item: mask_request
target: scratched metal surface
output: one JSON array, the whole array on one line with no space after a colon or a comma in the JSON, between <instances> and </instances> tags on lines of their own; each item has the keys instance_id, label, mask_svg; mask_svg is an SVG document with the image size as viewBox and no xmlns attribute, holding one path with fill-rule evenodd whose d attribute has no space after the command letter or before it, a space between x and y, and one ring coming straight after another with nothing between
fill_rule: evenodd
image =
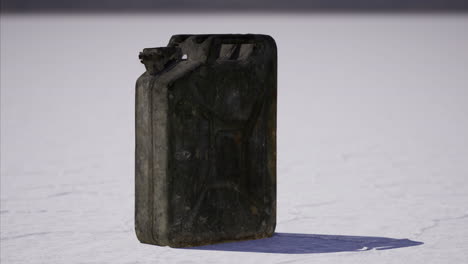
<instances>
[{"instance_id":1,"label":"scratched metal surface","mask_svg":"<svg viewBox=\"0 0 468 264\"><path fill-rule=\"evenodd\" d=\"M211 244L219 242L269 237L273 235L276 223L276 134L277 54L275 41L267 35L226 35L179 35L171 37L170 44L173 48L145 49L141 57L147 71L138 80L136 86L136 101L135 194L136 200L135 227L138 239L144 243L182 247ZM161 54L167 54L165 60Z\"/></svg>"}]
</instances>

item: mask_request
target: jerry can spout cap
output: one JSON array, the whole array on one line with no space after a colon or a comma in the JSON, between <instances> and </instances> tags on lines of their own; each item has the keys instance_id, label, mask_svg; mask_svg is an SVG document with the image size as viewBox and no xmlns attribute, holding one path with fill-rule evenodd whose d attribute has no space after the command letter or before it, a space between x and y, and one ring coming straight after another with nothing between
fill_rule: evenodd
<instances>
[{"instance_id":1,"label":"jerry can spout cap","mask_svg":"<svg viewBox=\"0 0 468 264\"><path fill-rule=\"evenodd\" d=\"M144 64L146 69L148 73L152 75L156 75L162 72L166 69L173 65L178 61L182 59L182 52L180 48L176 47L158 47L156 48L146 48L141 51L139 55L140 62Z\"/></svg>"}]
</instances>

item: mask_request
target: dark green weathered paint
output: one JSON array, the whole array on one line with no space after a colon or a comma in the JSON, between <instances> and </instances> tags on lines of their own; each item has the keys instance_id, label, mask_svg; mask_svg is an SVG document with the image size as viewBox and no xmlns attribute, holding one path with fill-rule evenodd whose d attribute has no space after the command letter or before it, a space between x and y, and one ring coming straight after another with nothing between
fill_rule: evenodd
<instances>
[{"instance_id":1,"label":"dark green weathered paint","mask_svg":"<svg viewBox=\"0 0 468 264\"><path fill-rule=\"evenodd\" d=\"M193 246L228 241L267 237L273 234L276 223L276 138L277 52L274 40L268 35L176 35L172 37L167 48L146 49L139 55L148 70L136 81L136 205L135 220L138 239L144 243L177 247Z\"/></svg>"}]
</instances>

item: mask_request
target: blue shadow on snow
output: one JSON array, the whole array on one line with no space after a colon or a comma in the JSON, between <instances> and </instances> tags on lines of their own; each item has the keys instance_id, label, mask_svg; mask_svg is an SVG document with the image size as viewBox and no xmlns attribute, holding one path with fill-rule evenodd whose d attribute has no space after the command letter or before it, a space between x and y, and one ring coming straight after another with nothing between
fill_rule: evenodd
<instances>
[{"instance_id":1,"label":"blue shadow on snow","mask_svg":"<svg viewBox=\"0 0 468 264\"><path fill-rule=\"evenodd\" d=\"M287 254L305 254L324 253L347 252L355 252L371 250L384 250L407 247L416 246L424 243L407 239L398 239L382 237L354 236L332 235L309 234L291 233L275 233L272 237L261 239L236 242L231 242L190 248L188 249L199 250L237 251L241 252L272 253Z\"/></svg>"}]
</instances>

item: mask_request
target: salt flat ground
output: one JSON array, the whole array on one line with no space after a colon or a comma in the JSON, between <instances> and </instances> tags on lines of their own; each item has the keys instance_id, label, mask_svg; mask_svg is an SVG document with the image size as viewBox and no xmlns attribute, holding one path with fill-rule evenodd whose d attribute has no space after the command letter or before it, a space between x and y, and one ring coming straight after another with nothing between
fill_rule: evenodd
<instances>
[{"instance_id":1,"label":"salt flat ground","mask_svg":"<svg viewBox=\"0 0 468 264\"><path fill-rule=\"evenodd\" d=\"M288 14L280 15L190 14L96 15L2 15L1 20L1 263L342 263L468 263L468 15L364 14ZM270 239L194 249L175 249L140 244L135 237L133 223L134 185L134 81L144 70L137 57L141 48L167 45L170 35L178 33L249 33L270 34L276 39L279 51L278 152L278 200L277 235Z\"/></svg>"}]
</instances>

